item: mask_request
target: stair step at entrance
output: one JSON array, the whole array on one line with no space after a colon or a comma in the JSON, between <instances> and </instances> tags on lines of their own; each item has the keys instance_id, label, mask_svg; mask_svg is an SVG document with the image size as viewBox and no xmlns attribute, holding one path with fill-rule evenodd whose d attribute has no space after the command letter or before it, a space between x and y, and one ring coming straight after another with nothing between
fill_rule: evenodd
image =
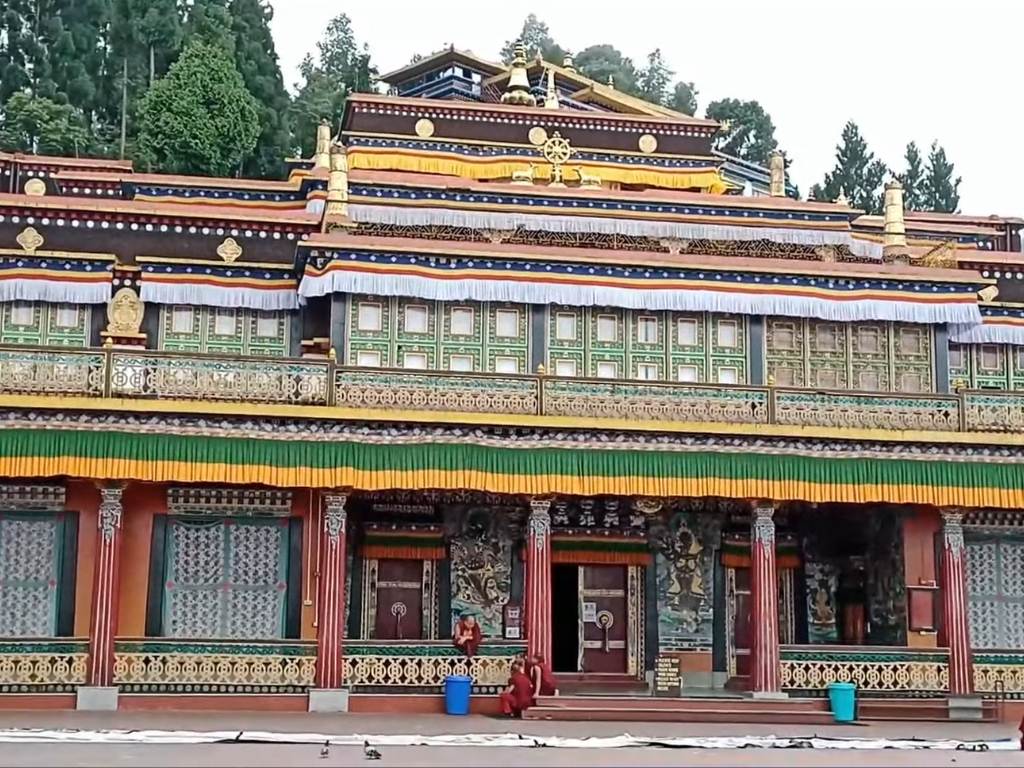
<instances>
[{"instance_id":1,"label":"stair step at entrance","mask_svg":"<svg viewBox=\"0 0 1024 768\"><path fill-rule=\"evenodd\" d=\"M658 698L650 696L559 696L553 697L538 697L537 707L555 710L580 709L614 709L621 710L670 711L684 710L693 712L702 711L758 712L768 710L780 710L792 712L830 713L828 702L822 699L800 698L769 700L745 698L741 699L689 698Z\"/></svg>"},{"instance_id":2,"label":"stair step at entrance","mask_svg":"<svg viewBox=\"0 0 1024 768\"><path fill-rule=\"evenodd\" d=\"M712 709L679 707L672 709L637 707L607 707L594 705L586 707L551 707L539 706L528 709L523 717L533 720L630 722L703 722L825 725L834 722L831 713L825 711L778 709L765 709L759 710L724 708Z\"/></svg>"}]
</instances>

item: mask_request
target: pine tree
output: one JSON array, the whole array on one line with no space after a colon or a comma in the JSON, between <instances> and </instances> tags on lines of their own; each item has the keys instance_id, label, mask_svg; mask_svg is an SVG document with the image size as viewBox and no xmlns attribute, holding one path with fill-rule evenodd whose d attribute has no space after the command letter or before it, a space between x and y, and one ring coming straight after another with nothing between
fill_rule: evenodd
<instances>
[{"instance_id":1,"label":"pine tree","mask_svg":"<svg viewBox=\"0 0 1024 768\"><path fill-rule=\"evenodd\" d=\"M928 158L923 185L924 209L941 212L954 213L958 211L960 199L958 190L962 177L953 178L955 170L953 163L948 160L945 150L933 140Z\"/></svg>"},{"instance_id":2,"label":"pine tree","mask_svg":"<svg viewBox=\"0 0 1024 768\"><path fill-rule=\"evenodd\" d=\"M693 82L688 82L680 81L675 84L671 97L666 105L675 111L692 116L696 114L698 106L697 99L698 92Z\"/></svg>"},{"instance_id":3,"label":"pine tree","mask_svg":"<svg viewBox=\"0 0 1024 768\"><path fill-rule=\"evenodd\" d=\"M638 82L639 96L650 103L660 105L667 100L669 85L674 73L667 65L658 47L648 55L647 65L639 74Z\"/></svg>"},{"instance_id":4,"label":"pine tree","mask_svg":"<svg viewBox=\"0 0 1024 768\"><path fill-rule=\"evenodd\" d=\"M274 12L266 0L232 0L230 7L232 27L236 42L235 63L249 91L259 104L261 132L253 155L246 160L242 170L247 176L276 177L282 174L284 158L290 154L291 127L290 122L290 98L284 86L282 75L269 25Z\"/></svg>"},{"instance_id":5,"label":"pine tree","mask_svg":"<svg viewBox=\"0 0 1024 768\"><path fill-rule=\"evenodd\" d=\"M309 157L314 150L317 126L323 118L337 127L348 93L372 91L378 70L372 63L368 47L358 44L348 16L341 13L330 22L321 41L317 44L318 56L307 55L300 66L301 83L292 105L293 145L303 157Z\"/></svg>"},{"instance_id":6,"label":"pine tree","mask_svg":"<svg viewBox=\"0 0 1024 768\"><path fill-rule=\"evenodd\" d=\"M709 103L706 112L706 117L729 125L729 130L719 134L715 142L715 148L724 153L763 166L767 166L772 152L779 146L774 134L774 125L771 117L757 101L744 101L728 98Z\"/></svg>"},{"instance_id":7,"label":"pine tree","mask_svg":"<svg viewBox=\"0 0 1024 768\"><path fill-rule=\"evenodd\" d=\"M0 8L0 103L5 103L13 93L29 89L35 95L54 96L57 90L49 77L49 62L46 52L45 42L41 34L43 25L49 19L38 0L6 0Z\"/></svg>"},{"instance_id":8,"label":"pine tree","mask_svg":"<svg viewBox=\"0 0 1024 768\"><path fill-rule=\"evenodd\" d=\"M185 23L185 39L189 42L198 39L207 44L225 51L229 56L234 56L236 42L232 27L232 18L228 6L229 0L192 0Z\"/></svg>"},{"instance_id":9,"label":"pine tree","mask_svg":"<svg viewBox=\"0 0 1024 768\"><path fill-rule=\"evenodd\" d=\"M538 19L536 15L531 13L526 18L519 36L515 39L506 41L501 52L502 61L507 64L511 63L515 53L515 48L518 42L522 41L526 51L527 57L533 57L539 52L543 60L559 65L563 63L566 51L557 44L552 38L547 24Z\"/></svg>"},{"instance_id":10,"label":"pine tree","mask_svg":"<svg viewBox=\"0 0 1024 768\"><path fill-rule=\"evenodd\" d=\"M165 76L156 82L141 100L139 114L138 155L143 164L153 169L169 173L226 176L234 172L255 146L260 133L258 103L248 91L228 52L197 38L189 43Z\"/></svg>"},{"instance_id":11,"label":"pine tree","mask_svg":"<svg viewBox=\"0 0 1024 768\"><path fill-rule=\"evenodd\" d=\"M80 112L70 105L58 103L48 98L33 95L26 91L14 93L4 104L0 117L0 150L28 152L42 154L76 156L87 153L91 147L89 135Z\"/></svg>"},{"instance_id":12,"label":"pine tree","mask_svg":"<svg viewBox=\"0 0 1024 768\"><path fill-rule=\"evenodd\" d=\"M611 76L616 90L632 95L639 95L639 89L637 85L638 76L637 71L631 59L625 56L613 46L608 44L591 45L581 51L575 58L575 68L586 76L599 83L606 84Z\"/></svg>"},{"instance_id":13,"label":"pine tree","mask_svg":"<svg viewBox=\"0 0 1024 768\"><path fill-rule=\"evenodd\" d=\"M915 142L911 141L907 146L905 152L906 170L897 176L903 187L905 209L916 211L925 210L924 170L921 154Z\"/></svg>"},{"instance_id":14,"label":"pine tree","mask_svg":"<svg viewBox=\"0 0 1024 768\"><path fill-rule=\"evenodd\" d=\"M876 158L868 149L866 141L861 135L858 126L850 120L844 127L841 138L841 142L836 149L836 165L832 172L826 174L823 184L814 189L815 199L832 201L836 199L842 190L846 194L852 207L860 209L872 214L881 214L883 201L882 186L887 169L884 163Z\"/></svg>"}]
</instances>

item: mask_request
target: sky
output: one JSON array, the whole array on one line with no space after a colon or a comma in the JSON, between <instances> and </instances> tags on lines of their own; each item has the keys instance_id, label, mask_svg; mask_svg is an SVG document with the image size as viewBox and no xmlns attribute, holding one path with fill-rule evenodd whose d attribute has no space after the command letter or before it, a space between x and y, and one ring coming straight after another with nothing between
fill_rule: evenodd
<instances>
[{"instance_id":1,"label":"sky","mask_svg":"<svg viewBox=\"0 0 1024 768\"><path fill-rule=\"evenodd\" d=\"M275 12L272 28L287 86L298 82L298 65L307 52L312 52L328 21L338 13L348 13L359 41L367 43L378 71L385 73L406 64L414 53L428 54L451 44L495 61L504 42L517 35L528 12L547 22L554 40L572 52L600 42L613 44L640 65L652 49L659 47L678 78L695 82L701 116L708 102L727 97L758 100L774 119L777 140L792 160L791 176L804 194L833 167L836 144L846 120L856 121L871 150L891 168L901 172L906 144L913 139L923 151L937 138L963 178L960 189L962 213L1024 216L1024 3L1017 0L849 0L635 0L612 3L601 0L472 2L445 0L270 0Z\"/></svg>"}]
</instances>

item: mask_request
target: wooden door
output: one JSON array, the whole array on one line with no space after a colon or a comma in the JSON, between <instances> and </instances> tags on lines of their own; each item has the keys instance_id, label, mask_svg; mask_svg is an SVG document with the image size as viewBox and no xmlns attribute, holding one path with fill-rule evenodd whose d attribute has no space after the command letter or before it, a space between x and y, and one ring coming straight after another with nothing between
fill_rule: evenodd
<instances>
[{"instance_id":1,"label":"wooden door","mask_svg":"<svg viewBox=\"0 0 1024 768\"><path fill-rule=\"evenodd\" d=\"M374 630L374 639L395 640L422 639L423 562L418 560L379 559L378 563L376 593L376 612Z\"/></svg>"},{"instance_id":2,"label":"wooden door","mask_svg":"<svg viewBox=\"0 0 1024 768\"><path fill-rule=\"evenodd\" d=\"M582 636L580 672L625 674L628 670L627 657L627 641L630 620L627 598L627 570L625 566L594 566L586 565L580 567L580 603Z\"/></svg>"}]
</instances>

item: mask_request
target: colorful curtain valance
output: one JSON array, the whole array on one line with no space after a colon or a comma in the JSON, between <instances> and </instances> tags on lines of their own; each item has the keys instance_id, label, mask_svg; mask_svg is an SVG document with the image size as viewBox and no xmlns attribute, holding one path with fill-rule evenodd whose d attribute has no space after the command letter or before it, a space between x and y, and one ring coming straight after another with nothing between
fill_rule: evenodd
<instances>
[{"instance_id":1,"label":"colorful curtain valance","mask_svg":"<svg viewBox=\"0 0 1024 768\"><path fill-rule=\"evenodd\" d=\"M370 442L305 440L289 429L279 438L243 438L118 430L104 425L92 431L46 427L37 429L13 428L0 430L0 475L14 478L68 476L89 479L119 478L158 482L217 484L255 484L281 488L350 488L369 491L400 489L481 490L495 493L540 494L766 498L820 502L917 504L1014 509L1024 508L1024 465L991 460L980 454L976 460L955 460L798 456L728 450L683 452L650 448L646 450L610 449L602 442L591 448L520 449L476 444L467 436L459 442Z\"/></svg>"},{"instance_id":2,"label":"colorful curtain valance","mask_svg":"<svg viewBox=\"0 0 1024 768\"><path fill-rule=\"evenodd\" d=\"M217 264L150 262L143 257L138 260L142 269L141 282L141 300L158 304L198 305L251 309L267 311L296 309L299 305L296 280L291 268L253 264Z\"/></svg>"},{"instance_id":3,"label":"colorful curtain valance","mask_svg":"<svg viewBox=\"0 0 1024 768\"><path fill-rule=\"evenodd\" d=\"M54 303L85 304L107 303L112 295L112 276L113 256L108 259L90 258L77 259L65 256L20 255L0 257L0 301L38 301Z\"/></svg>"},{"instance_id":4,"label":"colorful curtain valance","mask_svg":"<svg viewBox=\"0 0 1024 768\"><path fill-rule=\"evenodd\" d=\"M441 560L446 558L446 549L441 529L437 526L423 526L401 527L391 526L383 527L368 525L364 531L361 553L364 558L389 559Z\"/></svg>"},{"instance_id":5,"label":"colorful curtain valance","mask_svg":"<svg viewBox=\"0 0 1024 768\"><path fill-rule=\"evenodd\" d=\"M355 170L382 170L445 175L474 180L510 179L514 172L528 170L532 164L536 180L548 180L551 176L551 166L545 162L537 147L470 145L418 140L351 137L347 153L349 168ZM704 159L616 155L576 150L565 167L566 179L575 180L581 172L598 176L604 181L676 189L698 190L714 194L723 194L730 188L720 175L716 166Z\"/></svg>"},{"instance_id":6,"label":"colorful curtain valance","mask_svg":"<svg viewBox=\"0 0 1024 768\"><path fill-rule=\"evenodd\" d=\"M896 279L772 274L654 267L627 267L464 256L441 257L397 252L342 250L311 252L299 290L303 299L334 293L364 293L452 301L487 301L584 306L614 306L636 309L808 317L840 322L876 320L916 323L978 323L977 291L983 286L979 283L921 283Z\"/></svg>"},{"instance_id":7,"label":"colorful curtain valance","mask_svg":"<svg viewBox=\"0 0 1024 768\"><path fill-rule=\"evenodd\" d=\"M958 325L950 328L950 341L955 343L1000 344L1024 345L1024 306L1013 307L991 306L981 305L980 310L983 322L979 325Z\"/></svg>"},{"instance_id":8,"label":"colorful curtain valance","mask_svg":"<svg viewBox=\"0 0 1024 768\"><path fill-rule=\"evenodd\" d=\"M652 557L646 541L644 538L582 533L578 534L564 534L555 532L551 537L552 562L558 564L567 564L650 565Z\"/></svg>"},{"instance_id":9,"label":"colorful curtain valance","mask_svg":"<svg viewBox=\"0 0 1024 768\"><path fill-rule=\"evenodd\" d=\"M751 564L751 545L749 537L730 537L722 541L720 553L722 564L727 567L736 568L749 568ZM796 568L800 566L802 560L799 547L796 542L778 538L776 542L776 563L779 568Z\"/></svg>"},{"instance_id":10,"label":"colorful curtain valance","mask_svg":"<svg viewBox=\"0 0 1024 768\"><path fill-rule=\"evenodd\" d=\"M376 189L368 187L366 197L350 193L350 218L360 223L400 226L435 226L506 230L521 227L528 230L577 234L592 233L639 237L748 242L762 240L789 245L847 247L855 256L882 260L882 245L853 238L852 234L825 221L796 218L784 211L776 211L767 217L764 211L694 208L694 214L675 213L684 206L659 202L625 204L589 197L568 200L538 196L520 201L513 196L441 190L431 191L426 200L422 189L416 192L411 204L385 190L387 204L382 204ZM529 206L529 210L481 210L474 197L504 197L517 200L512 206ZM671 220L691 216L696 220ZM460 202L450 201L457 193ZM453 207L437 207L443 202Z\"/></svg>"}]
</instances>

